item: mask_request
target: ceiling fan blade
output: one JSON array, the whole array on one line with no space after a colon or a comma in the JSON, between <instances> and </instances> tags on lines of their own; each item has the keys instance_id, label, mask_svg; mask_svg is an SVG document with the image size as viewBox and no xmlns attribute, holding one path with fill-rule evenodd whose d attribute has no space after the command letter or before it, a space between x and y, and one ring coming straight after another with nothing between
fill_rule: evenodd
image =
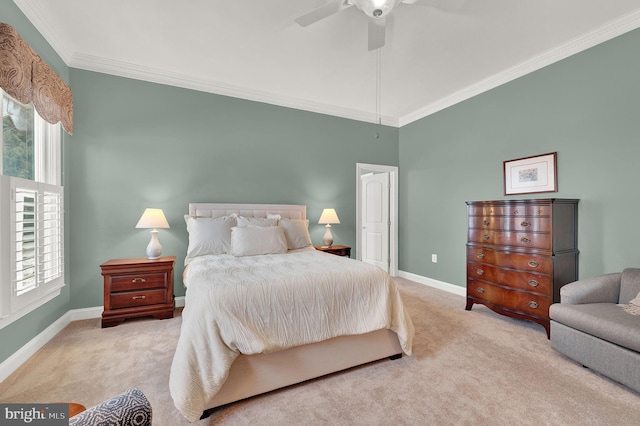
<instances>
[{"instance_id":1,"label":"ceiling fan blade","mask_svg":"<svg viewBox=\"0 0 640 426\"><path fill-rule=\"evenodd\" d=\"M353 4L348 1L342 0L334 0L329 3L295 19L296 23L303 27L305 27L321 20L352 6Z\"/></svg>"},{"instance_id":2,"label":"ceiling fan blade","mask_svg":"<svg viewBox=\"0 0 640 426\"><path fill-rule=\"evenodd\" d=\"M385 44L385 35L386 17L381 18L370 18L368 26L368 50L370 51L375 50L384 46Z\"/></svg>"}]
</instances>

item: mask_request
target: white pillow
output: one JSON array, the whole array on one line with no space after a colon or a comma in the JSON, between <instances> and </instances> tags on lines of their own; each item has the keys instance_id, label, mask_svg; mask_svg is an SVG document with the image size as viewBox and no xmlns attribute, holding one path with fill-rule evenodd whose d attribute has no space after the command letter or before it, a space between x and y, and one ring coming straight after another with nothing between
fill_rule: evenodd
<instances>
[{"instance_id":1,"label":"white pillow","mask_svg":"<svg viewBox=\"0 0 640 426\"><path fill-rule=\"evenodd\" d=\"M279 254L287 252L287 244L283 228L275 226L248 226L244 227L233 227L231 230L231 254L235 256L247 256L269 254Z\"/></svg>"},{"instance_id":2,"label":"white pillow","mask_svg":"<svg viewBox=\"0 0 640 426\"><path fill-rule=\"evenodd\" d=\"M231 246L231 228L236 226L236 218L229 216L214 218L199 218L186 216L187 230L189 234L189 243L185 260L185 264L189 263L191 259L198 256L212 254L220 254L229 253Z\"/></svg>"},{"instance_id":3,"label":"white pillow","mask_svg":"<svg viewBox=\"0 0 640 426\"><path fill-rule=\"evenodd\" d=\"M280 219L279 226L283 227L289 250L302 248L312 246L312 241L308 231L309 220L295 219Z\"/></svg>"},{"instance_id":4,"label":"white pillow","mask_svg":"<svg viewBox=\"0 0 640 426\"><path fill-rule=\"evenodd\" d=\"M238 216L237 219L237 227L258 226L264 227L269 226L277 226L278 222L278 219L273 217L266 218L262 218L248 217Z\"/></svg>"}]
</instances>

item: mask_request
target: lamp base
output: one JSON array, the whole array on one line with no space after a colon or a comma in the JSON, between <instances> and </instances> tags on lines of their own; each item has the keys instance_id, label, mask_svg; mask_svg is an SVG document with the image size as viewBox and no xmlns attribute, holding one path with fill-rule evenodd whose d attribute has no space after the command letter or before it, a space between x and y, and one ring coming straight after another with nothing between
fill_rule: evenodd
<instances>
[{"instance_id":1,"label":"lamp base","mask_svg":"<svg viewBox=\"0 0 640 426\"><path fill-rule=\"evenodd\" d=\"M158 236L158 232L155 228L151 232L151 239L146 249L146 252L148 259L153 260L160 258L162 253L162 247L159 241Z\"/></svg>"},{"instance_id":2,"label":"lamp base","mask_svg":"<svg viewBox=\"0 0 640 426\"><path fill-rule=\"evenodd\" d=\"M333 243L333 237L331 231L331 227L330 223L325 225L326 230L324 235L323 238L323 247L331 247Z\"/></svg>"}]
</instances>

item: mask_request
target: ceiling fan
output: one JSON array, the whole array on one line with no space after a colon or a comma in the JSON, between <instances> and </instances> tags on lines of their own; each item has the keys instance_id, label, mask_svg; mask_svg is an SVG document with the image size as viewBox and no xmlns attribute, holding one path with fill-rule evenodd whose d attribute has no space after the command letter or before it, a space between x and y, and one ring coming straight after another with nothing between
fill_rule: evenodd
<instances>
[{"instance_id":1,"label":"ceiling fan","mask_svg":"<svg viewBox=\"0 0 640 426\"><path fill-rule=\"evenodd\" d=\"M368 51L379 49L385 45L385 38L386 16L390 14L394 7L401 3L434 7L446 11L452 11L461 7L466 0L331 0L326 4L299 17L294 21L303 27L305 27L346 9L355 5L360 10L369 18L368 29Z\"/></svg>"}]
</instances>

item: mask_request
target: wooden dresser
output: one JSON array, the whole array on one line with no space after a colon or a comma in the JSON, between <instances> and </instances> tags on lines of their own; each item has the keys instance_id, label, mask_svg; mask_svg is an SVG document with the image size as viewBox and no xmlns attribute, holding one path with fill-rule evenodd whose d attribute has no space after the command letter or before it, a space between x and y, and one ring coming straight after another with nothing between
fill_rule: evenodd
<instances>
[{"instance_id":1,"label":"wooden dresser","mask_svg":"<svg viewBox=\"0 0 640 426\"><path fill-rule=\"evenodd\" d=\"M102 328L114 326L129 318L145 316L152 316L158 319L172 318L174 309L173 282L173 271L175 256L167 256L152 260L146 258L112 259L100 265L104 281L104 310L102 316Z\"/></svg>"},{"instance_id":2,"label":"wooden dresser","mask_svg":"<svg viewBox=\"0 0 640 426\"><path fill-rule=\"evenodd\" d=\"M530 199L525 200L476 201L467 203L468 217L467 266L467 299L466 310L470 310L474 303L480 303L499 313L512 317L534 321L544 326L549 338L550 332L549 305L559 301L560 287L578 279L577 217L579 200L569 199Z\"/></svg>"}]
</instances>

